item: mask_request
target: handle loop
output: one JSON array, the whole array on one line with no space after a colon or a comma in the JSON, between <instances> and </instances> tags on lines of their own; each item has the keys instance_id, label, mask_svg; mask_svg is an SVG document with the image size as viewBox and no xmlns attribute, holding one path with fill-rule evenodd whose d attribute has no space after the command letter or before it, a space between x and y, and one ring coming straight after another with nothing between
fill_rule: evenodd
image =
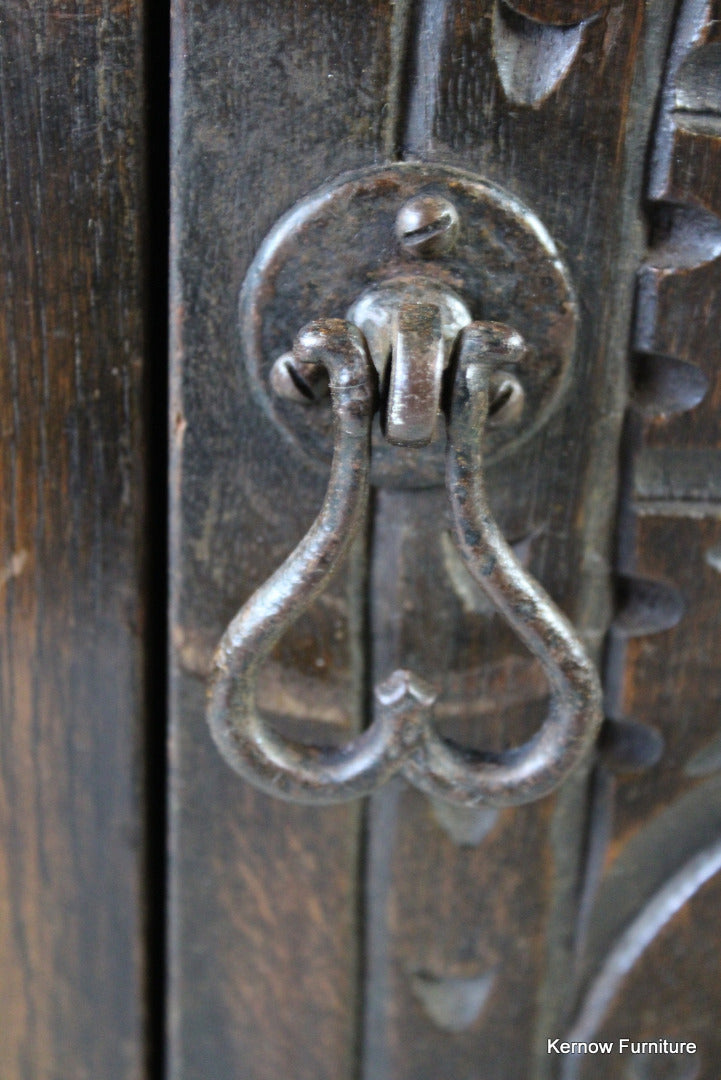
<instances>
[{"instance_id":1,"label":"handle loop","mask_svg":"<svg viewBox=\"0 0 721 1080\"><path fill-rule=\"evenodd\" d=\"M543 666L552 691L548 714L537 735L521 747L498 754L471 752L441 737L433 728L434 689L414 673L400 670L375 689L379 713L366 732L342 747L300 745L273 732L258 714L255 700L258 671L279 638L321 592L341 562L359 528L367 502L370 459L370 428L374 406L373 381L364 337L350 321L324 320L309 324L298 336L293 356L305 363L322 364L328 370L335 424L335 444L329 484L321 511L303 541L231 621L217 649L209 691L208 721L221 754L238 773L268 793L296 802L333 803L370 793L400 771L412 784L430 795L464 805L512 806L539 798L556 787L584 756L601 722L601 693L597 675L570 623L516 560L492 517L483 481L482 436L488 413L490 376L516 350L518 335L501 324L474 323L462 330L450 417L447 478L459 550L470 572Z\"/></svg>"},{"instance_id":2,"label":"handle loop","mask_svg":"<svg viewBox=\"0 0 721 1080\"><path fill-rule=\"evenodd\" d=\"M450 418L446 479L452 509L456 542L466 567L496 607L543 666L552 691L547 717L537 734L524 745L496 754L468 751L439 736L431 725L425 731L422 751L408 761L403 770L410 781L429 795L467 806L484 804L501 807L534 801L553 790L584 757L602 721L600 684L595 670L571 624L536 581L522 568L497 526L488 503L483 473L482 434L488 416L490 377L516 348L517 333L499 323L473 323L461 332Z\"/></svg>"}]
</instances>

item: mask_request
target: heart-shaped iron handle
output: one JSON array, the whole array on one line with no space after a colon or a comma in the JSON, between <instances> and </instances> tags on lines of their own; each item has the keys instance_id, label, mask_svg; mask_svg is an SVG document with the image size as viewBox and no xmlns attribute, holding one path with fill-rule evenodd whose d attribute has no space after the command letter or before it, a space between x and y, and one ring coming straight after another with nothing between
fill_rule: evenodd
<instances>
[{"instance_id":1,"label":"heart-shaped iron handle","mask_svg":"<svg viewBox=\"0 0 721 1080\"><path fill-rule=\"evenodd\" d=\"M399 772L425 793L463 805L509 806L532 801L553 790L586 754L601 722L601 693L597 674L572 626L536 581L523 570L502 536L489 508L483 477L482 446L491 377L513 348L513 331L494 323L471 323L460 335L449 423L447 478L459 551L469 571L544 668L552 691L547 716L536 735L524 745L497 754L471 751L442 738L433 727L434 689L412 672L398 671L376 688L378 715L368 730L342 747L300 745L272 731L256 710L256 686L259 669L280 637L326 586L360 527L367 501L370 458L370 428L374 407L373 383L365 341L357 326L341 320L324 320L308 325L298 337L293 355L302 363L323 365L328 370L335 426L335 447L329 483L323 506L308 534L274 575L252 596L228 626L216 652L210 685L208 718L213 736L223 756L238 773L265 791L293 802L330 803L368 794Z\"/></svg>"}]
</instances>

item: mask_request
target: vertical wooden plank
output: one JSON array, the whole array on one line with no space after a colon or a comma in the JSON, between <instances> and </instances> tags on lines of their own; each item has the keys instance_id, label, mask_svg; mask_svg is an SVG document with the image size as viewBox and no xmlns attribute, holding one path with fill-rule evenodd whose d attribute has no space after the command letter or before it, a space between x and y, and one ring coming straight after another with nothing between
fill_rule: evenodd
<instances>
[{"instance_id":1,"label":"vertical wooden plank","mask_svg":"<svg viewBox=\"0 0 721 1080\"><path fill-rule=\"evenodd\" d=\"M610 641L608 701L611 718L602 743L604 800L593 808L591 828L606 837L597 854L597 892L589 906L573 1037L613 1039L632 1029L638 1041L653 1039L652 1030L675 1040L694 1040L698 1049L663 1062L641 1048L627 1053L628 1068L643 1079L672 1074L711 1079L718 1071L717 921L713 914L719 890L721 807L721 733L719 729L721 571L721 390L717 300L720 286L721 138L719 86L698 73L718 69L719 5L686 0L680 5L663 88L650 177L651 244L639 274L634 347L632 401L625 442L627 480L621 506L619 607ZM597 1063L578 1059L568 1078L601 1075ZM627 953L617 977L611 971L622 947Z\"/></svg>"},{"instance_id":2,"label":"vertical wooden plank","mask_svg":"<svg viewBox=\"0 0 721 1080\"><path fill-rule=\"evenodd\" d=\"M386 114L393 37L391 2L253 0L247 3L186 1L174 4L173 107L173 462L173 634L171 846L170 1077L238 1076L251 1080L350 1078L357 1041L359 806L297 808L260 795L234 775L218 755L205 724L204 677L213 648L234 611L283 560L313 520L327 477L299 460L255 400L244 368L237 299L250 262L270 226L304 194L343 171L382 160L390 122ZM360 723L363 699L361 649L362 557L278 646L261 681L261 707L301 736L347 737Z\"/></svg>"},{"instance_id":3,"label":"vertical wooden plank","mask_svg":"<svg viewBox=\"0 0 721 1080\"><path fill-rule=\"evenodd\" d=\"M0 316L0 439L0 716L0 1074L8 1080L137 1079L144 1075L143 842L142 770L143 640L143 340L141 217L143 202L143 110L142 5L138 2L9 2L0 16L0 203L4 302Z\"/></svg>"},{"instance_id":4,"label":"vertical wooden plank","mask_svg":"<svg viewBox=\"0 0 721 1080\"><path fill-rule=\"evenodd\" d=\"M644 252L644 165L674 5L621 5L418 0L408 54L408 101L400 140L406 157L438 160L477 172L502 186L539 215L568 267L579 308L579 335L573 376L562 406L539 433L488 472L493 510L531 571L567 612L598 660L611 612L610 565L619 443L626 396L628 339L631 327L636 267ZM388 871L382 896L371 881L368 1002L388 991L383 1003L366 1013L367 1080L476 1075L506 1079L553 1075L544 1040L562 1031L573 1002L573 953L586 831L587 782L581 771L552 799L493 815L445 815L412 792L378 815L384 834L371 828L370 848ZM437 711L444 731L463 742L500 749L528 739L545 714L545 681L497 616L489 612L443 543L444 499L413 493L416 509L391 515L396 531L374 551L373 575L395 553L395 616L378 600L378 678L396 666L412 667L439 688ZM395 619L393 634L382 629Z\"/></svg>"},{"instance_id":5,"label":"vertical wooden plank","mask_svg":"<svg viewBox=\"0 0 721 1080\"><path fill-rule=\"evenodd\" d=\"M526 1076L532 1052L536 997L544 966L543 940L553 859L550 838L552 802L501 811L488 807L465 811L431 800L408 788L375 794L370 812L367 969L364 1077L463 1075L480 1056L487 1076ZM497 750L531 737L544 716L548 689L540 664L528 655L464 569L452 540L446 493L442 490L380 493L376 503L370 603L377 682L402 663L442 688L435 714L440 729L466 746Z\"/></svg>"}]
</instances>

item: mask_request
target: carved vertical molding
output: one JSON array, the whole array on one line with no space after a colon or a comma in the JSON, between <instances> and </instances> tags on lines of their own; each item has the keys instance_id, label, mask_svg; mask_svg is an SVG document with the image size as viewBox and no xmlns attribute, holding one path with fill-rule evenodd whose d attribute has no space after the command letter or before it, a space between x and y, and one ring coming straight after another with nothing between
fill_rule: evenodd
<instances>
[{"instance_id":1,"label":"carved vertical molding","mask_svg":"<svg viewBox=\"0 0 721 1080\"><path fill-rule=\"evenodd\" d=\"M649 251L639 271L631 372L631 403L625 434L626 466L618 539L618 607L607 650L606 679L609 720L601 744L602 752L591 819L585 895L579 938L580 995L570 1038L609 1037L632 1029L646 1039L655 1014L657 1031L705 1039L704 1055L688 1065L694 1076L715 1077L717 1021L698 1015L698 991L706 977L702 959L688 960L677 950L678 980L672 1014L663 988L674 978L673 970L640 1001L635 969L643 970L647 987L664 951L662 945L683 933L682 909L691 901L703 912L710 879L719 872L719 700L721 696L718 613L721 606L721 578L714 562L721 535L721 364L717 302L721 286L721 95L718 10L705 0L685 0L679 11L660 101L649 173ZM581 1058L567 1064L564 1080L601 1077L600 1066ZM695 934L707 934L705 952L721 949L715 927L696 925ZM650 1058L634 1066L645 1079L660 1075ZM718 1008L711 995L706 1008Z\"/></svg>"}]
</instances>

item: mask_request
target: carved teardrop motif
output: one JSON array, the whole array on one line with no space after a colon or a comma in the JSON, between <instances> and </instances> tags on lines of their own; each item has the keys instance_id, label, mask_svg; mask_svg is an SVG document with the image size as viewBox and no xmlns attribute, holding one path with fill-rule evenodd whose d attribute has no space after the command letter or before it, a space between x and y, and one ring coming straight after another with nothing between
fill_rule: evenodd
<instances>
[{"instance_id":1,"label":"carved teardrop motif","mask_svg":"<svg viewBox=\"0 0 721 1080\"><path fill-rule=\"evenodd\" d=\"M493 28L493 47L498 73L508 100L520 105L537 105L544 101L564 79L577 55L584 36L585 25L582 21L576 25L559 25L543 24L517 12L503 0L497 0L494 11Z\"/></svg>"},{"instance_id":2,"label":"carved teardrop motif","mask_svg":"<svg viewBox=\"0 0 721 1080\"><path fill-rule=\"evenodd\" d=\"M508 6L521 15L536 22L548 25L563 26L570 26L588 19L608 6L608 0L506 0Z\"/></svg>"}]
</instances>

